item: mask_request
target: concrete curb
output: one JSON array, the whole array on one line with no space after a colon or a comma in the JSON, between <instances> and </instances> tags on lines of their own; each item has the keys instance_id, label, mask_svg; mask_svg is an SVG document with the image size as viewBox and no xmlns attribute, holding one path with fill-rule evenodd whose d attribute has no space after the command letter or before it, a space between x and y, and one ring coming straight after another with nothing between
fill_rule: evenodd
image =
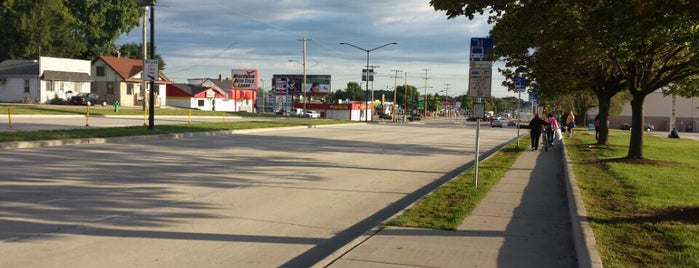
<instances>
[{"instance_id":1,"label":"concrete curb","mask_svg":"<svg viewBox=\"0 0 699 268\"><path fill-rule=\"evenodd\" d=\"M587 219L587 214L573 171L571 161L565 146L562 145L565 163L564 168L566 188L569 210L571 221L572 234L578 260L578 267L583 268L591 267L598 268L602 268L603 266L596 244L594 234Z\"/></svg>"}]
</instances>

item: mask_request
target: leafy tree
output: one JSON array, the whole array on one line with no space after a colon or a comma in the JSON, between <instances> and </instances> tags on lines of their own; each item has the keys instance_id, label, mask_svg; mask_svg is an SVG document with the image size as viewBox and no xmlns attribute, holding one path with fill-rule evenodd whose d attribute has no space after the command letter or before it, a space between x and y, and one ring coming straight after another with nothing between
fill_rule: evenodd
<instances>
[{"instance_id":1,"label":"leafy tree","mask_svg":"<svg viewBox=\"0 0 699 268\"><path fill-rule=\"evenodd\" d=\"M398 85L397 88L397 104L403 109L407 108L408 111L417 109L417 103L418 97L422 94L420 94L415 86L409 85Z\"/></svg>"},{"instance_id":2,"label":"leafy tree","mask_svg":"<svg viewBox=\"0 0 699 268\"><path fill-rule=\"evenodd\" d=\"M0 34L5 37L0 40L0 60L11 59L36 58L41 55L70 58L91 59L104 54L114 54L116 50L114 42L121 34L129 31L138 25L142 8L137 6L136 1L128 0L39 0L32 1L18 0L4 0L0 13L0 22L3 26L0 30Z\"/></svg>"},{"instance_id":3,"label":"leafy tree","mask_svg":"<svg viewBox=\"0 0 699 268\"><path fill-rule=\"evenodd\" d=\"M509 75L518 75L521 71L533 81L535 86L543 95L547 93L560 95L579 91L576 80L586 85L598 98L600 114L603 124L601 135L606 140L606 119L612 98L618 93L628 89L633 97L631 104L633 109L632 132L627 159L643 159L642 146L643 103L646 96L656 90L671 83L697 76L699 72L699 45L697 32L699 28L699 6L692 1L626 0L596 2L567 0L559 1L511 1L489 0L485 1L431 0L431 5L438 10L445 10L449 18L463 15L472 19L474 15L487 13L491 22L496 23L491 33L498 45L492 54L505 58L509 68L517 68Z\"/></svg>"},{"instance_id":4,"label":"leafy tree","mask_svg":"<svg viewBox=\"0 0 699 268\"><path fill-rule=\"evenodd\" d=\"M126 44L119 45L117 49L122 56L123 57L134 59L143 59L143 48L142 44L138 43L126 43ZM156 52L154 58L158 60L159 70L163 70L166 65L161 55ZM153 50L157 51L157 45ZM149 42L147 47L151 47Z\"/></svg>"},{"instance_id":5,"label":"leafy tree","mask_svg":"<svg viewBox=\"0 0 699 268\"><path fill-rule=\"evenodd\" d=\"M332 99L337 100L344 100L348 99L352 101L364 101L365 95L364 97L364 92L358 82L348 82L347 87L343 90L338 90L333 94Z\"/></svg>"}]
</instances>

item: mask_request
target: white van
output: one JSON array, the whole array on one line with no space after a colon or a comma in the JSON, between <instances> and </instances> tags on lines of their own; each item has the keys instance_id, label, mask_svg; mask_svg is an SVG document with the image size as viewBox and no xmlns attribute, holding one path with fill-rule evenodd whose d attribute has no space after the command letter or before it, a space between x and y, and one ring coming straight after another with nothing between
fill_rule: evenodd
<instances>
[{"instance_id":1,"label":"white van","mask_svg":"<svg viewBox=\"0 0 699 268\"><path fill-rule=\"evenodd\" d=\"M303 109L297 108L291 108L289 114L289 115L294 116L303 116L304 114Z\"/></svg>"}]
</instances>

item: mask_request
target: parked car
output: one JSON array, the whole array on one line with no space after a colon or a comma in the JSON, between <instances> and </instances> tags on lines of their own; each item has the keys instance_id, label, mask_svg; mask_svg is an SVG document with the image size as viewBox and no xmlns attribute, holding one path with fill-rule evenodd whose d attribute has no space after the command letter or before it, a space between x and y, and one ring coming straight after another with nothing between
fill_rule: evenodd
<instances>
[{"instance_id":1,"label":"parked car","mask_svg":"<svg viewBox=\"0 0 699 268\"><path fill-rule=\"evenodd\" d=\"M409 116L406 118L410 121L418 121L422 119L421 117L422 116L418 114L414 114Z\"/></svg>"},{"instance_id":2,"label":"parked car","mask_svg":"<svg viewBox=\"0 0 699 268\"><path fill-rule=\"evenodd\" d=\"M511 120L510 119L507 123L507 126L516 126L517 124L517 120L515 119Z\"/></svg>"},{"instance_id":3,"label":"parked car","mask_svg":"<svg viewBox=\"0 0 699 268\"><path fill-rule=\"evenodd\" d=\"M314 118L320 118L320 114L318 112L311 110L310 110L305 113L306 118L307 117Z\"/></svg>"},{"instance_id":4,"label":"parked car","mask_svg":"<svg viewBox=\"0 0 699 268\"><path fill-rule=\"evenodd\" d=\"M92 106L98 104L105 106L107 105L107 100L101 97L97 94L89 93L81 93L71 97L70 102L75 105L83 105Z\"/></svg>"},{"instance_id":5,"label":"parked car","mask_svg":"<svg viewBox=\"0 0 699 268\"><path fill-rule=\"evenodd\" d=\"M654 125L649 123L644 123L643 126L643 130L649 132L654 130ZM624 130L631 130L631 125L626 123L624 123L619 126L619 129Z\"/></svg>"},{"instance_id":6,"label":"parked car","mask_svg":"<svg viewBox=\"0 0 699 268\"><path fill-rule=\"evenodd\" d=\"M380 114L379 113L379 117L380 119L384 119L391 120L392 118L392 116L388 114L382 114L384 113Z\"/></svg>"},{"instance_id":7,"label":"parked car","mask_svg":"<svg viewBox=\"0 0 699 268\"><path fill-rule=\"evenodd\" d=\"M654 125L649 123L644 123L643 128L644 130L649 132L654 130Z\"/></svg>"},{"instance_id":8,"label":"parked car","mask_svg":"<svg viewBox=\"0 0 699 268\"><path fill-rule=\"evenodd\" d=\"M301 116L305 115L305 112L304 114L303 109L297 108L292 108L289 113L289 115L296 116Z\"/></svg>"},{"instance_id":9,"label":"parked car","mask_svg":"<svg viewBox=\"0 0 699 268\"><path fill-rule=\"evenodd\" d=\"M493 118L490 124L492 128L493 127L498 127L502 128L506 123L507 125L508 120L504 118L500 117L496 117L498 118Z\"/></svg>"},{"instance_id":10,"label":"parked car","mask_svg":"<svg viewBox=\"0 0 699 268\"><path fill-rule=\"evenodd\" d=\"M620 130L629 130L631 129L631 125L627 123L622 123L619 127Z\"/></svg>"}]
</instances>

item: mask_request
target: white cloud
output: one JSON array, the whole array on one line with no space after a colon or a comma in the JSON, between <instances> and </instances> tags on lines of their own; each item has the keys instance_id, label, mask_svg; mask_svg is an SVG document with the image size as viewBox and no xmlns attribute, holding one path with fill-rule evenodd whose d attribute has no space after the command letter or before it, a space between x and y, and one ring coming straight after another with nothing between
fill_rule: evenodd
<instances>
[{"instance_id":1,"label":"white cloud","mask_svg":"<svg viewBox=\"0 0 699 268\"><path fill-rule=\"evenodd\" d=\"M390 69L400 69L408 72L408 83L422 89L424 85L424 68L432 69L429 73L428 86L434 87L427 92L440 92L446 83L464 93L467 85L468 47L470 38L486 36L491 26L482 18L472 21L462 18L448 20L444 14L433 10L425 0L352 1L268 0L246 1L202 0L195 2L188 0L161 0L155 10L156 45L167 64L165 74L181 83L192 77L217 77L219 73L230 74L230 69L243 68L258 68L263 79L269 79L275 73L302 73L302 66L287 60L302 60L302 43L296 40L305 35L312 40L307 43L307 73L332 74L334 90L344 88L347 82L361 80L361 70L366 63L366 53L352 47L338 45L342 41L369 49L390 42L397 42L398 46L389 46L370 53L370 65L380 65L378 78L374 85L376 89L384 89L395 82L390 77ZM141 29L137 29L119 39L119 43L141 42ZM493 81L493 85L499 85L501 81Z\"/></svg>"}]
</instances>

